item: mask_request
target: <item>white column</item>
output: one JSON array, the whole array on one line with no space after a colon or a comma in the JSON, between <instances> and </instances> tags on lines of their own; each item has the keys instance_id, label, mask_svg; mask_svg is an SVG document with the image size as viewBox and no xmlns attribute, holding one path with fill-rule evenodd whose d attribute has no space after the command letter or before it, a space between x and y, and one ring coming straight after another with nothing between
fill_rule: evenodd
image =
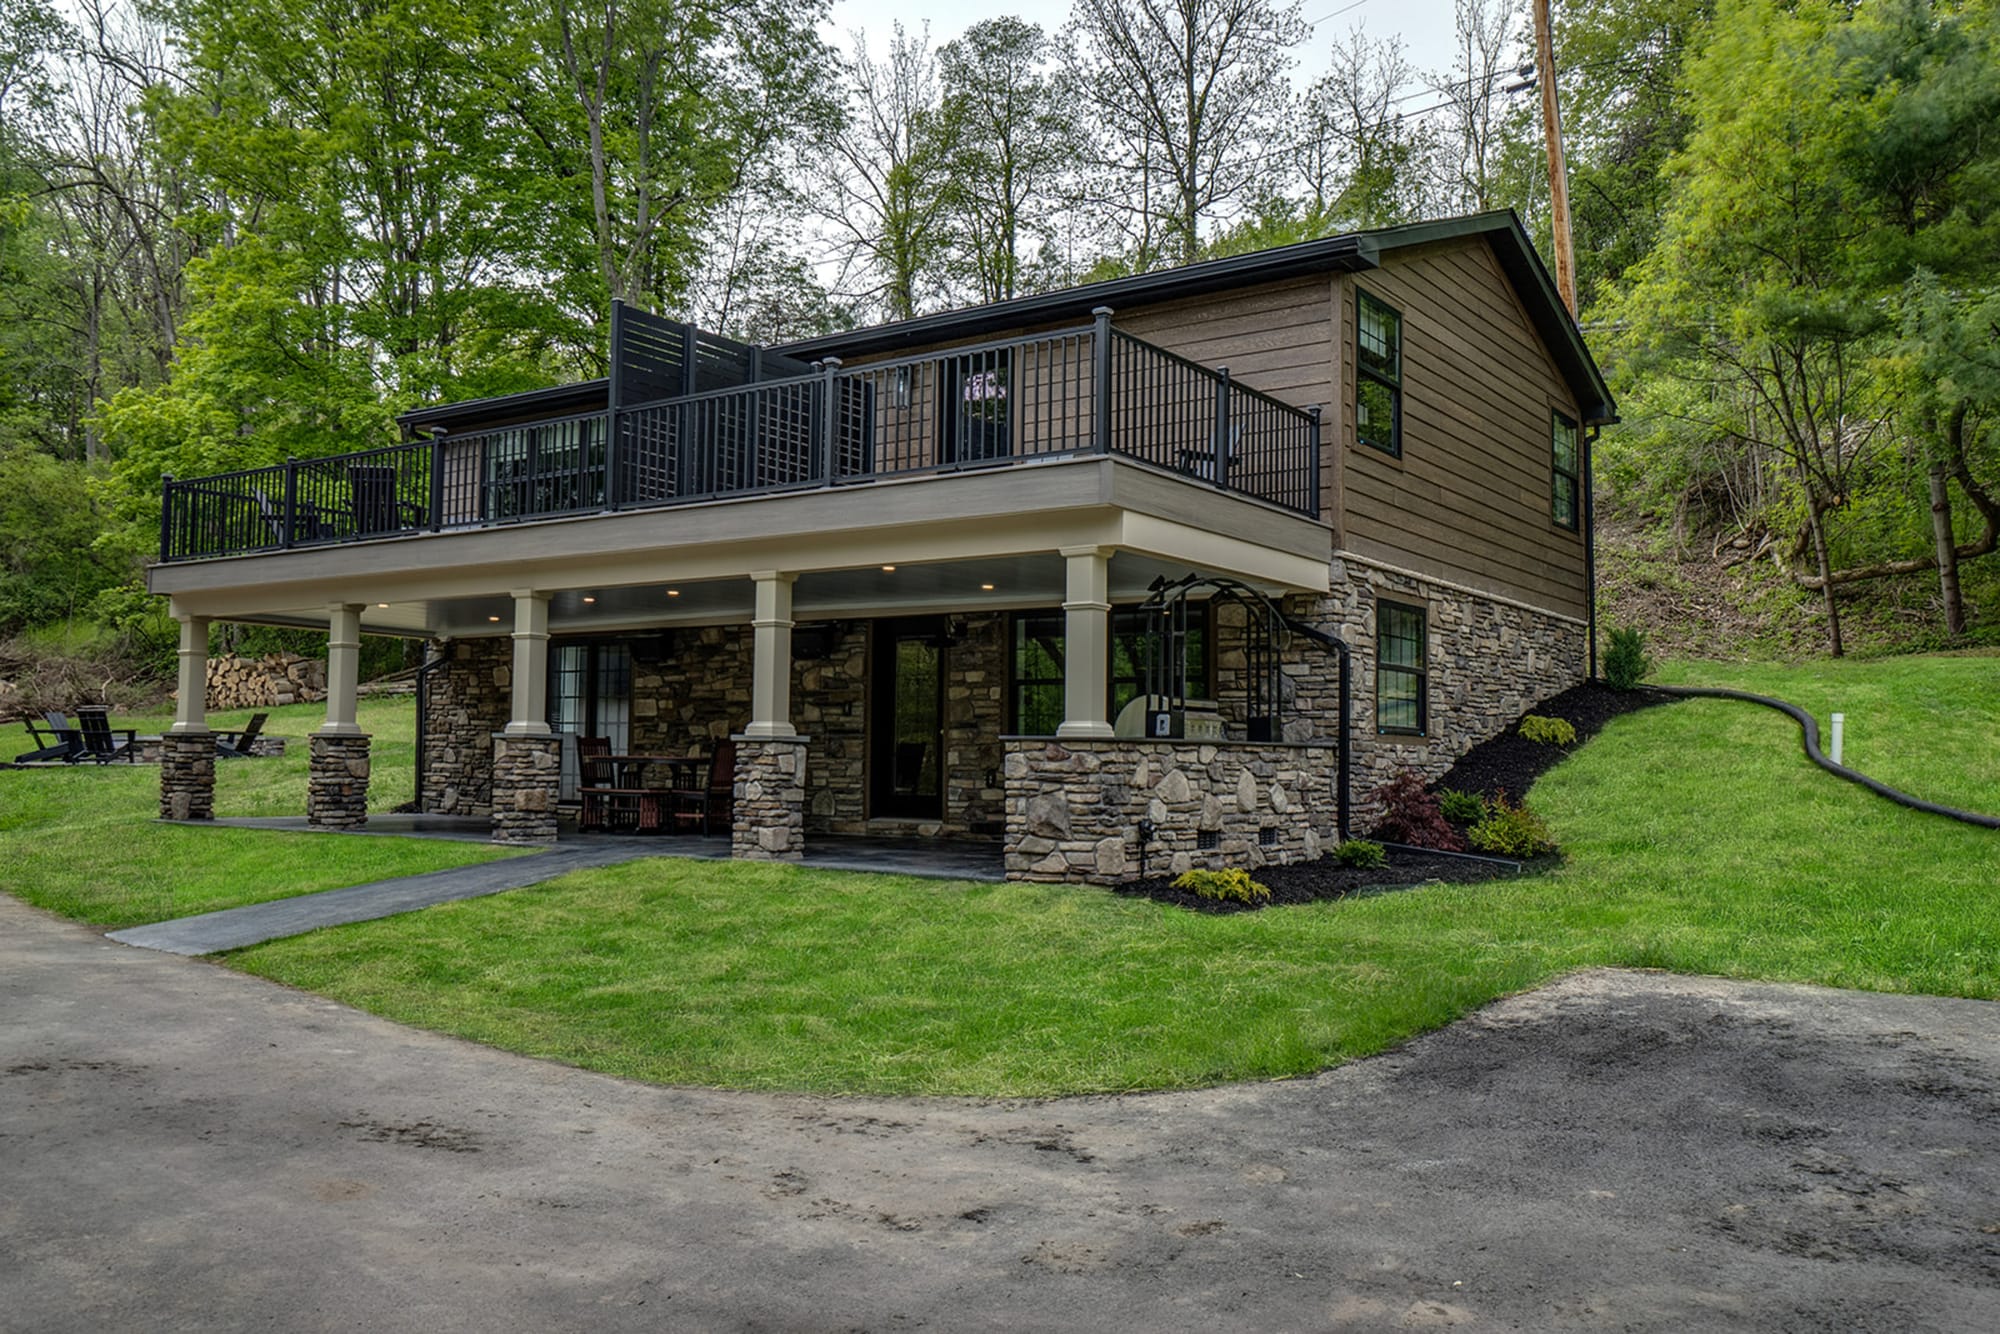
<instances>
[{"instance_id":1,"label":"white column","mask_svg":"<svg viewBox=\"0 0 2000 1334\"><path fill-rule=\"evenodd\" d=\"M1105 716L1107 710L1110 630L1108 566L1111 548L1092 546L1061 548L1066 563L1067 593L1064 603L1065 716L1057 731L1058 736L1113 737L1113 727Z\"/></svg>"},{"instance_id":2,"label":"white column","mask_svg":"<svg viewBox=\"0 0 2000 1334\"><path fill-rule=\"evenodd\" d=\"M790 720L790 697L793 582L796 574L768 570L751 572L755 583L754 644L752 714L744 735L755 738L784 738L798 735Z\"/></svg>"},{"instance_id":3,"label":"white column","mask_svg":"<svg viewBox=\"0 0 2000 1334\"><path fill-rule=\"evenodd\" d=\"M319 731L322 735L361 735L357 715L361 604L328 603L329 622L327 676L326 719Z\"/></svg>"},{"instance_id":4,"label":"white column","mask_svg":"<svg viewBox=\"0 0 2000 1334\"><path fill-rule=\"evenodd\" d=\"M209 730L206 721L206 670L211 617L187 615L176 610L174 614L180 625L175 720L169 730L173 733L204 733Z\"/></svg>"},{"instance_id":5,"label":"white column","mask_svg":"<svg viewBox=\"0 0 2000 1334\"><path fill-rule=\"evenodd\" d=\"M513 642L511 717L503 733L518 736L545 736L550 734L547 717L549 593L530 590L511 590L515 608Z\"/></svg>"}]
</instances>

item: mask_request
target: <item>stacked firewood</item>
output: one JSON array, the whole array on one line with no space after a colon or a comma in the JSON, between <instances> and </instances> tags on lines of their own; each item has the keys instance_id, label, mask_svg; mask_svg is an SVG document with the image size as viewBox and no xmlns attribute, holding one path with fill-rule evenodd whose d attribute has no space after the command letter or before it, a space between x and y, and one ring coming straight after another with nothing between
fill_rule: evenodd
<instances>
[{"instance_id":1,"label":"stacked firewood","mask_svg":"<svg viewBox=\"0 0 2000 1334\"><path fill-rule=\"evenodd\" d=\"M270 707L323 700L326 695L325 663L290 653L275 653L257 657L224 656L210 659L207 665L207 708L217 710Z\"/></svg>"}]
</instances>

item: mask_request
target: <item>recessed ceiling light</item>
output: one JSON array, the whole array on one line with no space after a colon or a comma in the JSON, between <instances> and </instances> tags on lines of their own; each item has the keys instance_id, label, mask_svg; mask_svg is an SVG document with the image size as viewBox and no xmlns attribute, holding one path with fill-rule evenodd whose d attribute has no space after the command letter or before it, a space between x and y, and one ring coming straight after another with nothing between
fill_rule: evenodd
<instances>
[{"instance_id":1,"label":"recessed ceiling light","mask_svg":"<svg viewBox=\"0 0 2000 1334\"><path fill-rule=\"evenodd\" d=\"M489 616L489 622L497 623L502 619L497 615Z\"/></svg>"},{"instance_id":2,"label":"recessed ceiling light","mask_svg":"<svg viewBox=\"0 0 2000 1334\"><path fill-rule=\"evenodd\" d=\"M597 599L593 596L584 596L581 601L586 604L594 604Z\"/></svg>"},{"instance_id":3,"label":"recessed ceiling light","mask_svg":"<svg viewBox=\"0 0 2000 1334\"><path fill-rule=\"evenodd\" d=\"M680 596L680 590L676 589L667 589L667 596L672 597L676 597Z\"/></svg>"},{"instance_id":4,"label":"recessed ceiling light","mask_svg":"<svg viewBox=\"0 0 2000 1334\"><path fill-rule=\"evenodd\" d=\"M381 609L387 609L390 605L386 603L378 603L377 606Z\"/></svg>"},{"instance_id":5,"label":"recessed ceiling light","mask_svg":"<svg viewBox=\"0 0 2000 1334\"><path fill-rule=\"evenodd\" d=\"M992 591L995 589L995 585L991 583L982 583L980 586L983 591Z\"/></svg>"},{"instance_id":6,"label":"recessed ceiling light","mask_svg":"<svg viewBox=\"0 0 2000 1334\"><path fill-rule=\"evenodd\" d=\"M882 572L895 572L897 567L892 564L885 564L881 566Z\"/></svg>"}]
</instances>

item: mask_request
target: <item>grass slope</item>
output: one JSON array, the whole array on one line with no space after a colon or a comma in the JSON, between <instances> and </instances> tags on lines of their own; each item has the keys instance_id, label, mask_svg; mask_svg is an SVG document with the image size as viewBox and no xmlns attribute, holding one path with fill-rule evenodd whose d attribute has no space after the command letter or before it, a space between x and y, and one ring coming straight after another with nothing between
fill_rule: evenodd
<instances>
[{"instance_id":1,"label":"grass slope","mask_svg":"<svg viewBox=\"0 0 2000 1334\"><path fill-rule=\"evenodd\" d=\"M1802 757L1791 720L1753 705L1697 700L1618 719L1533 792L1572 860L1549 876L1222 917L1196 915L1091 889L953 884L765 865L647 861L580 874L539 887L255 947L231 957L234 965L399 1019L612 1073L672 1083L845 1092L1024 1095L1185 1086L1301 1074L1383 1048L1576 966L1615 965L1972 997L2000 997L2000 835L1903 810L1820 772ZM1868 687L1899 708L1913 751L1941 755L2000 743L1989 723L1968 737L1957 684L1913 692L1944 659L1845 667L1832 688ZM1940 772L1931 791L1973 801L1981 783ZM1810 695L1804 673L1787 672L1757 685L1794 698Z\"/></svg>"},{"instance_id":2,"label":"grass slope","mask_svg":"<svg viewBox=\"0 0 2000 1334\"><path fill-rule=\"evenodd\" d=\"M158 823L158 767L114 765L0 771L0 886L23 900L85 922L113 928L492 859L510 852L474 844L171 826ZM324 711L311 705L271 709L266 731L289 738L286 756L279 759L217 762L216 814L223 816L303 815L306 807L307 734L324 720ZM411 799L413 779L413 704L406 699L363 702L360 723L372 736L371 807L382 811ZM162 731L172 716L118 716L115 723L147 734ZM250 715L246 711L212 714L211 726L241 728Z\"/></svg>"}]
</instances>

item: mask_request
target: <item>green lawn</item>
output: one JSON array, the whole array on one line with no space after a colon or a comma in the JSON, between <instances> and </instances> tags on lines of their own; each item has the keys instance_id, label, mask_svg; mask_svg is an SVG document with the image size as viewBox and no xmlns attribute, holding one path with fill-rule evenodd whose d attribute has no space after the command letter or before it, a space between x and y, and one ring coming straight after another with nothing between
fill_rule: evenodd
<instances>
[{"instance_id":1,"label":"green lawn","mask_svg":"<svg viewBox=\"0 0 2000 1334\"><path fill-rule=\"evenodd\" d=\"M478 844L170 826L157 822L159 770L154 766L113 765L0 771L0 885L24 900L91 924L118 927L491 859L510 852ZM217 762L216 813L221 816L304 815L306 805L307 735L325 719L320 706L293 706L270 710L266 731L289 739L284 758ZM360 724L373 734L370 808L383 811L410 800L413 790L413 703L406 698L362 703ZM153 734L171 724L171 714L115 718L115 725ZM28 746L27 733L14 727L1 735L0 752L9 757ZM214 727L242 727L250 711L211 714Z\"/></svg>"},{"instance_id":2,"label":"green lawn","mask_svg":"<svg viewBox=\"0 0 2000 1334\"><path fill-rule=\"evenodd\" d=\"M1802 757L1791 720L1753 705L1697 700L1622 718L1533 789L1571 861L1553 875L1226 917L1199 916L1091 889L953 884L762 865L649 861L584 873L542 886L251 948L231 957L236 966L417 1024L617 1074L673 1083L846 1092L1023 1095L1184 1086L1301 1074L1392 1045L1498 997L1584 965L1616 965L1973 997L2000 997L2000 834L1905 811L1818 770ZM1746 684L1815 705L1834 691L1893 722L1897 748L1855 754L1887 780L1971 803L1994 790L1965 757L1988 760L2000 744L2000 723L1968 673L1994 659L1917 659L1794 669L1674 668L1673 679Z\"/></svg>"},{"instance_id":3,"label":"green lawn","mask_svg":"<svg viewBox=\"0 0 2000 1334\"><path fill-rule=\"evenodd\" d=\"M1663 668L1658 679L1669 684L1722 686L1782 697L1816 715L1826 748L1832 711L1845 713L1845 764L1921 798L2000 815L2000 654L1988 649L1967 654L1816 662L1804 667L1757 663L1676 662Z\"/></svg>"}]
</instances>

